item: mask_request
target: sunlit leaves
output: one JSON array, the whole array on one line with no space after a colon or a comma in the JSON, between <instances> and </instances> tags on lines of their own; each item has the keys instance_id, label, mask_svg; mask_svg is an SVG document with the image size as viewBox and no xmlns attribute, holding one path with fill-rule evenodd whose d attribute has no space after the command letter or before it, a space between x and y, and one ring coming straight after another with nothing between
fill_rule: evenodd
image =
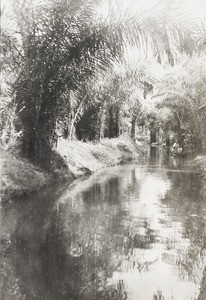
<instances>
[{"instance_id":1,"label":"sunlit leaves","mask_svg":"<svg viewBox=\"0 0 206 300\"><path fill-rule=\"evenodd\" d=\"M158 107L160 108L167 107L173 114L173 119L170 126L175 123L179 123L179 130L184 129L186 134L188 133L193 138L194 146L202 150L205 149L206 142L204 133L206 128L205 127L206 116L205 107L206 80L205 55L203 55L189 60L181 66L179 67L177 71L165 76L159 90L160 94L156 94L156 98L159 99Z\"/></svg>"}]
</instances>

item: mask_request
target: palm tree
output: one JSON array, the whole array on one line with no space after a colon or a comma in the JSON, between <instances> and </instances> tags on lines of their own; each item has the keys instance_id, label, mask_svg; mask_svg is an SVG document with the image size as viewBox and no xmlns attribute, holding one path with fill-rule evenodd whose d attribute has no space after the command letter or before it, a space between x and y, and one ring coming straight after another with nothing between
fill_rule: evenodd
<instances>
[{"instance_id":1,"label":"palm tree","mask_svg":"<svg viewBox=\"0 0 206 300\"><path fill-rule=\"evenodd\" d=\"M197 56L185 61L183 65L178 67L174 73L174 71L163 78L161 85L160 83L159 92L153 97L159 98L158 105L160 109L164 107L169 108L173 115L173 120L170 124L177 135L181 143L183 143L183 139L187 136L191 141L194 148L200 151L205 150L206 143L205 138L205 123L206 119L205 105L205 95L206 72L205 65L206 58L205 54L201 56Z\"/></svg>"},{"instance_id":2,"label":"palm tree","mask_svg":"<svg viewBox=\"0 0 206 300\"><path fill-rule=\"evenodd\" d=\"M48 166L51 158L52 139L58 114L57 103L63 93L67 90L78 90L80 83L93 76L97 68L105 68L117 57L121 58L128 43L136 46L138 50L146 55L150 53L160 62L167 58L170 64L175 65L177 53L185 51L189 56L195 51L200 51L202 46L198 39L197 30L189 29L185 26L180 28L182 22L171 20L171 17L155 16L151 14L129 16L128 14L115 17L110 15L108 19L98 19L96 13L97 1L68 0L48 0L45 4L34 7L26 1L20 4L16 2L15 8L18 26L22 42L22 50L19 55L22 67L14 86L18 108L21 112L20 117L23 128L23 153L39 165Z\"/></svg>"}]
</instances>

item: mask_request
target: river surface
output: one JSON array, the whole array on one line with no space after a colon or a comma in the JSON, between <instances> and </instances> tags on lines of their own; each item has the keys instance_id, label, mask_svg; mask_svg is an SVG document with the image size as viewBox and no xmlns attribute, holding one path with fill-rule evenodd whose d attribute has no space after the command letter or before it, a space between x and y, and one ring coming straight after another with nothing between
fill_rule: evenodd
<instances>
[{"instance_id":1,"label":"river surface","mask_svg":"<svg viewBox=\"0 0 206 300\"><path fill-rule=\"evenodd\" d=\"M105 169L81 180L75 181L72 185L52 187L27 199L2 204L1 211L1 300L38 299L46 300L174 300L192 300L197 299L203 270L205 265L206 233L206 201L205 192L201 184L201 180L191 164L187 160L182 160L162 154L161 156L153 156L143 159L138 165L133 163Z\"/></svg>"}]
</instances>

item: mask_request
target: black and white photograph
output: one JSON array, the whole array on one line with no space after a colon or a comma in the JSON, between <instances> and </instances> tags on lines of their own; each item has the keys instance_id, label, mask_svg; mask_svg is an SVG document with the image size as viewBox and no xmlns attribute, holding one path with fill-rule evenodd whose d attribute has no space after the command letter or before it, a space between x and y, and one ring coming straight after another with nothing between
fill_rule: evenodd
<instances>
[{"instance_id":1,"label":"black and white photograph","mask_svg":"<svg viewBox=\"0 0 206 300\"><path fill-rule=\"evenodd\" d=\"M206 300L206 0L0 0L0 243L0 300Z\"/></svg>"}]
</instances>

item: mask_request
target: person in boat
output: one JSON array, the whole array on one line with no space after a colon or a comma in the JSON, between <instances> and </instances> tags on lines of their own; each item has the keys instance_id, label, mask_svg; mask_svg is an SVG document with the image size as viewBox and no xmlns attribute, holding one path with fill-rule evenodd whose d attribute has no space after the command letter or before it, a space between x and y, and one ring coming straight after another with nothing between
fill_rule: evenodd
<instances>
[{"instance_id":1,"label":"person in boat","mask_svg":"<svg viewBox=\"0 0 206 300\"><path fill-rule=\"evenodd\" d=\"M178 141L176 140L172 146L170 150L171 150L171 152L179 154L182 152L182 149L179 145Z\"/></svg>"},{"instance_id":2,"label":"person in boat","mask_svg":"<svg viewBox=\"0 0 206 300\"><path fill-rule=\"evenodd\" d=\"M179 145L177 141L176 140L172 146L172 149L175 151L177 151L179 147Z\"/></svg>"}]
</instances>

